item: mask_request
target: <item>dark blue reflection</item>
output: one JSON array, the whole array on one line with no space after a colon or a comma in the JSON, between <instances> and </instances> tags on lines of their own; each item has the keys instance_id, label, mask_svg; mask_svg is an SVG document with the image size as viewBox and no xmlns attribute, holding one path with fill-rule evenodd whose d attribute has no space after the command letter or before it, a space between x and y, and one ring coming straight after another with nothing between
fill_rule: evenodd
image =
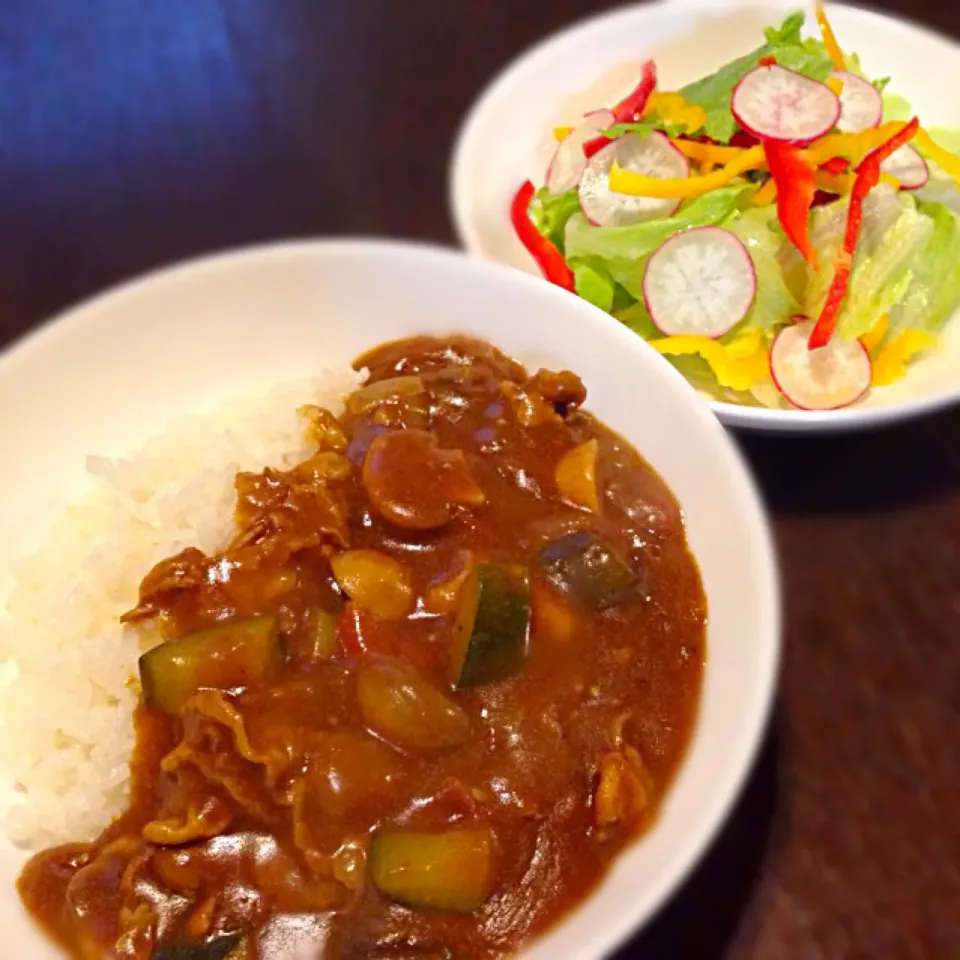
<instances>
[{"instance_id":1,"label":"dark blue reflection","mask_svg":"<svg viewBox=\"0 0 960 960\"><path fill-rule=\"evenodd\" d=\"M229 35L221 3L198 0L7 0L0 15L0 145L6 163L52 173L62 165L132 162L149 152L183 149L184 141L203 141L213 149L229 135L231 120L242 123L245 88L231 55Z\"/></svg>"}]
</instances>

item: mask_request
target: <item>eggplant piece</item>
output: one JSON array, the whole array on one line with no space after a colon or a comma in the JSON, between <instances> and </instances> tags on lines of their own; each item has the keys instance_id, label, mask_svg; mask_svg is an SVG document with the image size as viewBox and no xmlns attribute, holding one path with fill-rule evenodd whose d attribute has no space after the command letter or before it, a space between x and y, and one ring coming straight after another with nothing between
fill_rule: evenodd
<instances>
[{"instance_id":1,"label":"eggplant piece","mask_svg":"<svg viewBox=\"0 0 960 960\"><path fill-rule=\"evenodd\" d=\"M539 563L549 583L583 609L592 612L602 612L640 593L640 578L600 537L588 531L576 531L549 542L539 553Z\"/></svg>"},{"instance_id":2,"label":"eggplant piece","mask_svg":"<svg viewBox=\"0 0 960 960\"><path fill-rule=\"evenodd\" d=\"M155 647L139 658L139 668L144 701L149 706L156 707L168 713L177 713L191 696L201 689L230 689L266 680L278 667L284 658L275 619L271 616L257 616L231 620L193 632Z\"/></svg>"},{"instance_id":3,"label":"eggplant piece","mask_svg":"<svg viewBox=\"0 0 960 960\"><path fill-rule=\"evenodd\" d=\"M216 937L200 943L178 943L158 947L151 955L151 960L226 960L230 952L243 941L243 935L239 933L234 933Z\"/></svg>"},{"instance_id":4,"label":"eggplant piece","mask_svg":"<svg viewBox=\"0 0 960 960\"><path fill-rule=\"evenodd\" d=\"M462 589L456 621L452 663L453 683L458 688L473 686L516 674L526 661L531 614L530 585L526 571L516 567L484 561L474 568Z\"/></svg>"},{"instance_id":5,"label":"eggplant piece","mask_svg":"<svg viewBox=\"0 0 960 960\"><path fill-rule=\"evenodd\" d=\"M371 878L377 889L392 899L413 907L458 913L471 913L489 897L493 890L494 842L491 831L484 827L462 827L434 833L412 832L387 829L379 831L373 838L370 853Z\"/></svg>"}]
</instances>

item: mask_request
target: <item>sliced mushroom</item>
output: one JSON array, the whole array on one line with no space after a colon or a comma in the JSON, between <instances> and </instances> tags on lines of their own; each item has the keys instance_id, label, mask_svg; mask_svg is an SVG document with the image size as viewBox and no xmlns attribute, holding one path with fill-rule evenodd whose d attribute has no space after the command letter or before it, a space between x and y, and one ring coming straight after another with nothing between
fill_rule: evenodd
<instances>
[{"instance_id":1,"label":"sliced mushroom","mask_svg":"<svg viewBox=\"0 0 960 960\"><path fill-rule=\"evenodd\" d=\"M479 506L485 502L485 495L472 477L463 451L441 449L435 436L424 430L399 430L379 434L371 444L363 463L363 484L374 508L388 521L399 527L412 530L427 530L439 527L448 522L453 505Z\"/></svg>"}]
</instances>

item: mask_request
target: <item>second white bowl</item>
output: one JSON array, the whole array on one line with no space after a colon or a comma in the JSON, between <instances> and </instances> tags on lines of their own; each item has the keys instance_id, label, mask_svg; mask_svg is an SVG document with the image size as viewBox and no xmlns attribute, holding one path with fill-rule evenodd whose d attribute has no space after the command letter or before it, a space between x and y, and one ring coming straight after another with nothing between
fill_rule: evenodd
<instances>
[{"instance_id":1,"label":"second white bowl","mask_svg":"<svg viewBox=\"0 0 960 960\"><path fill-rule=\"evenodd\" d=\"M664 2L630 6L575 24L530 49L501 72L474 105L459 135L450 170L449 199L460 240L468 252L536 274L536 267L513 233L508 214L509 199L526 178L540 184L555 145L553 127L575 122L587 111L614 102L636 83L639 64L650 56L656 61L661 89L676 89L749 52L762 42L763 28L780 21L787 12L801 8L808 10L807 35L817 35L809 0L668 0ZM860 54L867 75L892 78L890 89L908 98L926 125L960 125L960 86L942 82L960 71L960 47L950 40L883 14L832 3L829 13L840 42ZM710 400L710 406L725 424L751 430L791 433L841 431L874 427L922 415L960 401L960 320L954 318L943 336L940 351L912 366L906 377L891 386L875 389L863 402L843 410L814 412L741 406Z\"/></svg>"}]
</instances>

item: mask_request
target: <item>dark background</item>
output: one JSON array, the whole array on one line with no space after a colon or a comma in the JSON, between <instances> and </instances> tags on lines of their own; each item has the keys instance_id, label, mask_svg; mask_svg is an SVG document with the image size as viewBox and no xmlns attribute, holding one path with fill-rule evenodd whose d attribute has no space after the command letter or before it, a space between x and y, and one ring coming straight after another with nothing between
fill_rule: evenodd
<instances>
[{"instance_id":1,"label":"dark background","mask_svg":"<svg viewBox=\"0 0 960 960\"><path fill-rule=\"evenodd\" d=\"M456 128L471 101L498 68L542 34L606 5L569 0L0 0L0 344L68 305L134 274L210 250L292 236L376 233L454 243L446 206L446 168ZM960 945L960 410L889 431L841 439L753 439L743 442L774 517L786 595L785 653L778 711L764 751L739 807L705 861L669 907L621 957L833 960L837 958L948 958ZM960 5L942 0L887 0L879 5L960 36Z\"/></svg>"}]
</instances>

